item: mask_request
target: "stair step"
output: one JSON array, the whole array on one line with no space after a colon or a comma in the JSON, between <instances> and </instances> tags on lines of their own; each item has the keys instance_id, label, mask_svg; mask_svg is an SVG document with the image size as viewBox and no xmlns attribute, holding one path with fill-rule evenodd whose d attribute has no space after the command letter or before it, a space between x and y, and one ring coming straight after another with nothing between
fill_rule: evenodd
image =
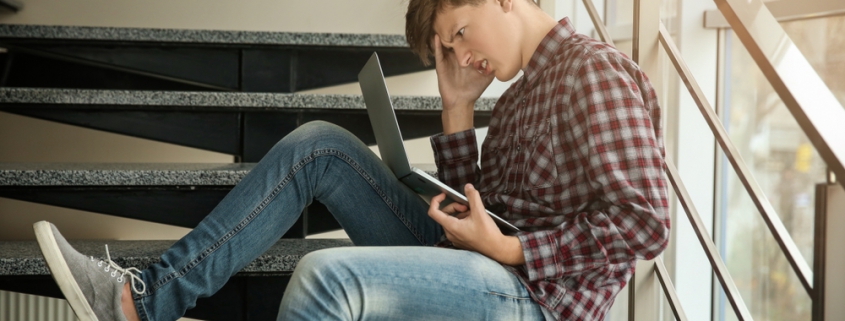
<instances>
[{"instance_id":1,"label":"stair step","mask_svg":"<svg viewBox=\"0 0 845 321\"><path fill-rule=\"evenodd\" d=\"M120 134L170 143L238 156L241 162L257 162L280 139L304 123L315 120L331 122L347 129L369 146L376 143L364 101L361 95L220 92L200 92L34 88L16 88L0 87L0 111ZM442 131L441 122L442 103L440 97L424 96L392 96L403 138L410 139L426 137ZM474 124L480 128L488 125L496 102L495 98L478 99L475 106Z\"/></svg>"},{"instance_id":2,"label":"stair step","mask_svg":"<svg viewBox=\"0 0 845 321\"><path fill-rule=\"evenodd\" d=\"M293 271L297 263L305 254L321 249L348 246L353 246L352 242L347 239L282 239L267 251L243 269L240 273L267 273L288 274ZM159 261L160 256L176 241L125 241L79 240L69 242L81 253L98 258L105 258L104 244L108 244L110 255L117 264L124 267L135 267L142 269ZM49 271L45 264L37 243L33 241L5 241L0 243L0 276L35 275L50 275Z\"/></svg>"},{"instance_id":3,"label":"stair step","mask_svg":"<svg viewBox=\"0 0 845 321\"><path fill-rule=\"evenodd\" d=\"M382 34L318 33L296 32L246 31L148 28L73 26L0 24L0 38L13 38L59 40L85 40L135 42L201 43L208 44L251 44L274 45L331 46L392 47L408 47L404 35Z\"/></svg>"},{"instance_id":4,"label":"stair step","mask_svg":"<svg viewBox=\"0 0 845 321\"><path fill-rule=\"evenodd\" d=\"M234 186L254 167L255 163L214 164L176 163L0 163L0 186L179 186L201 185L206 186Z\"/></svg>"},{"instance_id":5,"label":"stair step","mask_svg":"<svg viewBox=\"0 0 845 321\"><path fill-rule=\"evenodd\" d=\"M75 88L143 90L197 90L255 92L293 92L355 82L358 73L374 51L379 53L386 77L434 69L424 65L410 49L403 35L371 34L272 32L256 31L203 30L30 25L0 24L0 46L7 50L7 54L0 54L4 87Z\"/></svg>"},{"instance_id":6,"label":"stair step","mask_svg":"<svg viewBox=\"0 0 845 321\"><path fill-rule=\"evenodd\" d=\"M185 317L205 320L274 320L291 275L299 260L307 253L321 249L352 246L351 240L346 239L283 239L228 280L226 284L211 297L199 298L196 303L196 307L187 311ZM46 266L36 241L0 241L0 290L65 299ZM69 241L73 246L82 253L99 259L105 257L104 244L108 244L111 257L119 266L143 269L159 261L160 256L176 241L98 241Z\"/></svg>"},{"instance_id":7,"label":"stair step","mask_svg":"<svg viewBox=\"0 0 845 321\"><path fill-rule=\"evenodd\" d=\"M0 163L0 186L27 186L31 187L44 186L235 186L257 164L253 163L238 163L224 164L202 163ZM413 165L436 176L436 168L433 164Z\"/></svg>"},{"instance_id":8,"label":"stair step","mask_svg":"<svg viewBox=\"0 0 845 321\"><path fill-rule=\"evenodd\" d=\"M69 163L0 163L0 197L56 206L189 228L193 228L208 215L239 181L254 167L255 163L225 164L134 164L129 163L111 164ZM313 234L336 230L341 228L325 206L316 201L308 207L285 237L300 238ZM436 176L435 165L416 166Z\"/></svg>"},{"instance_id":9,"label":"stair step","mask_svg":"<svg viewBox=\"0 0 845 321\"><path fill-rule=\"evenodd\" d=\"M362 95L332 94L309 94L218 92L160 91L124 90L59 89L51 88L0 88L0 109L27 107L118 109L159 110L163 108L170 110L194 110L198 109L256 111L300 109L334 109L367 110ZM432 96L391 96L396 111L442 111L441 98ZM491 111L496 104L497 98L480 98L475 106L475 111Z\"/></svg>"}]
</instances>

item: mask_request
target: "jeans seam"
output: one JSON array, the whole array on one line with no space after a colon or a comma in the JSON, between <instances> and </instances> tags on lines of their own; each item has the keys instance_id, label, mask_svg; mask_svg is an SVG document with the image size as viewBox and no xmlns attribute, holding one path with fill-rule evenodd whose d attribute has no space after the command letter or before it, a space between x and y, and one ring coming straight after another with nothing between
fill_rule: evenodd
<instances>
[{"instance_id":1,"label":"jeans seam","mask_svg":"<svg viewBox=\"0 0 845 321\"><path fill-rule=\"evenodd\" d=\"M196 266L235 236L242 230L248 226L281 191L305 165L314 160L314 151L312 154L308 155L292 166L290 171L276 186L269 195L264 198L253 210L252 212L243 219L231 230L209 247L202 251L200 255L178 270L171 273L153 284L151 288L150 295L154 292L174 279L182 277L192 270Z\"/></svg>"},{"instance_id":2,"label":"jeans seam","mask_svg":"<svg viewBox=\"0 0 845 321\"><path fill-rule=\"evenodd\" d=\"M427 245L425 239L417 230L414 225L410 223L404 215L400 213L398 209L375 181L363 168L344 152L334 149L323 149L314 151L314 153L322 152L337 157L345 162L353 168L361 177L365 179L378 194L395 215L417 239L422 245Z\"/></svg>"},{"instance_id":3,"label":"jeans seam","mask_svg":"<svg viewBox=\"0 0 845 321\"><path fill-rule=\"evenodd\" d=\"M400 214L396 206L389 199L382 190L375 182L373 178L346 154L336 149L318 149L313 151L308 155L292 166L290 172L276 186L271 193L260 202L247 217L242 220L231 230L209 247L202 251L200 255L178 270L170 273L163 278L154 283L144 296L152 295L156 290L164 286L174 279L184 276L242 230L248 226L280 192L284 189L297 173L309 163L324 155L334 156L342 160L352 167L355 171L365 179L400 220L418 240L422 244L427 244L410 222L408 222L404 215Z\"/></svg>"},{"instance_id":4,"label":"jeans seam","mask_svg":"<svg viewBox=\"0 0 845 321\"><path fill-rule=\"evenodd\" d=\"M149 314L146 308L146 303L145 305L144 300L145 296L137 295L133 294L133 302L135 306L140 320L149 321L150 321Z\"/></svg>"}]
</instances>

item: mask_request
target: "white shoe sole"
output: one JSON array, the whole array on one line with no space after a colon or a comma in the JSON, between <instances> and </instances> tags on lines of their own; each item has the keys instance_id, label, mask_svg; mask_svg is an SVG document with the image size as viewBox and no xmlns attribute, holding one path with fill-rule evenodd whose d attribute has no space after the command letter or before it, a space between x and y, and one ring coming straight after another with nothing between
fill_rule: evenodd
<instances>
[{"instance_id":1,"label":"white shoe sole","mask_svg":"<svg viewBox=\"0 0 845 321\"><path fill-rule=\"evenodd\" d=\"M45 221L41 221L34 224L35 233L41 250L52 276L77 316L82 321L99 321L74 278L65 260L61 253L49 222Z\"/></svg>"}]
</instances>

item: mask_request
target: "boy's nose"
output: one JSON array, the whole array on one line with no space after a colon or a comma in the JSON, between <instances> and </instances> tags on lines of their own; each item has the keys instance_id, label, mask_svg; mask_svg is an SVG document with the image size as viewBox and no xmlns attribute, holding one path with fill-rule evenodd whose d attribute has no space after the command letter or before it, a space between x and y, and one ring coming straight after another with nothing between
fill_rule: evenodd
<instances>
[{"instance_id":1,"label":"boy's nose","mask_svg":"<svg viewBox=\"0 0 845 321\"><path fill-rule=\"evenodd\" d=\"M458 59L461 67L467 67L471 65L472 63L472 56L469 50L467 50L460 48L455 48L456 56Z\"/></svg>"}]
</instances>

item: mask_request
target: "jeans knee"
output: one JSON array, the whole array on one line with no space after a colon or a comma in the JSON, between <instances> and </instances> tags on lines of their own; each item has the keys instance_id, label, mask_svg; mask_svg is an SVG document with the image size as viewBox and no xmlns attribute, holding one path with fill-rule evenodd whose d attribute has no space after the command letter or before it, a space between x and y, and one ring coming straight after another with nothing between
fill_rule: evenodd
<instances>
[{"instance_id":1,"label":"jeans knee","mask_svg":"<svg viewBox=\"0 0 845 321\"><path fill-rule=\"evenodd\" d=\"M331 279L337 279L337 271L332 268L338 265L338 255L335 255L331 248L308 253L300 259L296 267L291 281L295 280L311 284L322 284L333 283L337 281Z\"/></svg>"},{"instance_id":2,"label":"jeans knee","mask_svg":"<svg viewBox=\"0 0 845 321\"><path fill-rule=\"evenodd\" d=\"M336 131L343 131L343 128L333 123L321 120L314 120L305 123L299 126L295 131L313 131L317 132Z\"/></svg>"},{"instance_id":3,"label":"jeans knee","mask_svg":"<svg viewBox=\"0 0 845 321\"><path fill-rule=\"evenodd\" d=\"M360 293L353 284L347 269L343 268L345 264L344 253L338 249L329 249L312 252L304 256L299 262L291 278L280 306L279 319L300 319L305 320L324 319L340 320L353 313L349 309L351 301L360 302Z\"/></svg>"},{"instance_id":4,"label":"jeans knee","mask_svg":"<svg viewBox=\"0 0 845 321\"><path fill-rule=\"evenodd\" d=\"M307 146L313 149L346 147L353 145L362 144L356 136L344 128L326 121L317 120L308 122L298 127L279 142L281 144L286 141L296 146Z\"/></svg>"}]
</instances>

